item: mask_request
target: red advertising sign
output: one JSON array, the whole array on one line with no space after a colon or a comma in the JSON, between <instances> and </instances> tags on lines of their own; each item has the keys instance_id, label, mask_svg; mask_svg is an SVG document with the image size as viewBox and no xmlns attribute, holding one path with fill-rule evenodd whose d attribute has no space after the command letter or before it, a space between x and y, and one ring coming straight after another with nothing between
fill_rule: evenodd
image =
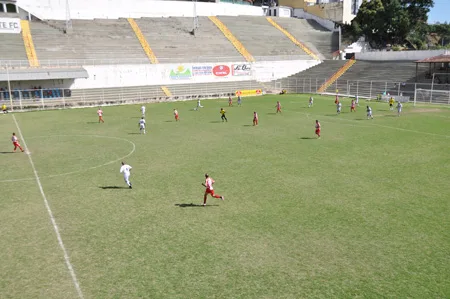
<instances>
[{"instance_id":1,"label":"red advertising sign","mask_svg":"<svg viewBox=\"0 0 450 299\"><path fill-rule=\"evenodd\" d=\"M230 67L229 67L225 65L218 65L214 67L212 71L215 76L221 77L228 76L230 73Z\"/></svg>"}]
</instances>

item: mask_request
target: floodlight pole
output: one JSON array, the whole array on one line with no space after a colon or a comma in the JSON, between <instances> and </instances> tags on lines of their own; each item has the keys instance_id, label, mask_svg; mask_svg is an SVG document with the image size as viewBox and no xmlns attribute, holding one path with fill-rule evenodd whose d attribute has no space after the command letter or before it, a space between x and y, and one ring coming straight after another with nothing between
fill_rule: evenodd
<instances>
[{"instance_id":1,"label":"floodlight pole","mask_svg":"<svg viewBox=\"0 0 450 299\"><path fill-rule=\"evenodd\" d=\"M72 23L70 15L70 13L69 0L66 0L66 21L65 28L66 32L69 32L72 28Z\"/></svg>"},{"instance_id":2,"label":"floodlight pole","mask_svg":"<svg viewBox=\"0 0 450 299\"><path fill-rule=\"evenodd\" d=\"M194 37L195 35L196 30L199 26L198 22L197 9L197 0L193 0L193 31L192 30Z\"/></svg>"},{"instance_id":3,"label":"floodlight pole","mask_svg":"<svg viewBox=\"0 0 450 299\"><path fill-rule=\"evenodd\" d=\"M10 81L9 70L9 66L7 63L6 65L7 79L8 89L10 101L11 111L15 110L13 108L12 94Z\"/></svg>"},{"instance_id":4,"label":"floodlight pole","mask_svg":"<svg viewBox=\"0 0 450 299\"><path fill-rule=\"evenodd\" d=\"M432 78L431 90L430 95L430 103L432 102L432 98L433 90L434 85L435 73L433 73Z\"/></svg>"}]
</instances>

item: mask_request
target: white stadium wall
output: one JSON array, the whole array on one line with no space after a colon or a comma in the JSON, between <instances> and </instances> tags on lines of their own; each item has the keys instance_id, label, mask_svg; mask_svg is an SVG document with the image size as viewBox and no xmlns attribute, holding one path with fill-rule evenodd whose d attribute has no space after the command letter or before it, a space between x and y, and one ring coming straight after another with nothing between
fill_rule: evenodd
<instances>
[{"instance_id":1,"label":"white stadium wall","mask_svg":"<svg viewBox=\"0 0 450 299\"><path fill-rule=\"evenodd\" d=\"M100 88L109 88L154 85L163 85L201 83L244 81L248 80L267 81L273 80L288 76L305 70L321 62L314 60L307 61L302 60L300 61L258 62L251 64L243 62L229 63L205 63L191 64L123 65L84 66L90 77L86 79L64 80L60 87L75 89Z\"/></svg>"},{"instance_id":2,"label":"white stadium wall","mask_svg":"<svg viewBox=\"0 0 450 299\"><path fill-rule=\"evenodd\" d=\"M414 61L423 59L444 54L448 54L450 52L447 50L425 50L421 51L383 51L365 52L355 53L356 60L381 61Z\"/></svg>"},{"instance_id":3,"label":"white stadium wall","mask_svg":"<svg viewBox=\"0 0 450 299\"><path fill-rule=\"evenodd\" d=\"M152 17L193 17L194 13L194 2L190 1L163 1L141 0L130 1L128 0L77 0L75 1L70 1L70 15L72 19L92 19L96 18L105 19L129 18ZM26 10L40 19L61 20L66 20L66 1L62 0L18 0L17 5ZM202 16L207 16L226 15L233 16L244 15L263 16L264 14L262 7L224 3L209 3L197 2L196 7L197 15Z\"/></svg>"}]
</instances>

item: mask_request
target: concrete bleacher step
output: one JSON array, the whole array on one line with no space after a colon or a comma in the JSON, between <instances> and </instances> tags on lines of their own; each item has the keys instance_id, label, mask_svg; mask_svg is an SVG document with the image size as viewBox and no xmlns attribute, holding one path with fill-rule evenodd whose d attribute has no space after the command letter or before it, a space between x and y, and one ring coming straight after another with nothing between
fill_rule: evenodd
<instances>
[{"instance_id":1,"label":"concrete bleacher step","mask_svg":"<svg viewBox=\"0 0 450 299\"><path fill-rule=\"evenodd\" d=\"M27 55L25 49L24 43L21 34L0 34L0 60L27 60Z\"/></svg>"},{"instance_id":2,"label":"concrete bleacher step","mask_svg":"<svg viewBox=\"0 0 450 299\"><path fill-rule=\"evenodd\" d=\"M60 27L64 25L63 21L51 21L52 26L42 22L31 22L31 28L32 32L37 54L40 60L54 60L79 59L100 60L111 59L111 63L117 63L123 60L130 61L134 59L141 62L145 61L146 57L139 43L126 20L121 19L117 20L72 20L73 30L69 33L65 34L59 30L51 26Z\"/></svg>"},{"instance_id":3,"label":"concrete bleacher step","mask_svg":"<svg viewBox=\"0 0 450 299\"><path fill-rule=\"evenodd\" d=\"M278 24L287 30L296 38L300 41L305 43L306 45L314 48L323 55L327 59L332 59L332 53L339 50L339 34L336 32L332 32L326 29L319 24L315 20L310 20L291 18L281 18L277 17L279 18L274 18Z\"/></svg>"},{"instance_id":4,"label":"concrete bleacher step","mask_svg":"<svg viewBox=\"0 0 450 299\"><path fill-rule=\"evenodd\" d=\"M302 50L291 42L285 35L270 24L265 17L240 16L239 18L226 16L220 16L219 18L248 50L253 56L279 56L292 55L301 56L305 59L310 59L310 57Z\"/></svg>"}]
</instances>

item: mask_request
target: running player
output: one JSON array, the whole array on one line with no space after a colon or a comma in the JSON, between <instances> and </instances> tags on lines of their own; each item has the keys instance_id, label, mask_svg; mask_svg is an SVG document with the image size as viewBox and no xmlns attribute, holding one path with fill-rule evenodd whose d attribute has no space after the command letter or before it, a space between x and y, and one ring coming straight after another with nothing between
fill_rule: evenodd
<instances>
[{"instance_id":1,"label":"running player","mask_svg":"<svg viewBox=\"0 0 450 299\"><path fill-rule=\"evenodd\" d=\"M197 102L197 107L193 109L197 111L201 108L203 108L203 106L201 106L201 103L199 98Z\"/></svg>"},{"instance_id":2,"label":"running player","mask_svg":"<svg viewBox=\"0 0 450 299\"><path fill-rule=\"evenodd\" d=\"M179 114L177 110L175 108L173 113L176 121L178 122L179 120Z\"/></svg>"},{"instance_id":3,"label":"running player","mask_svg":"<svg viewBox=\"0 0 450 299\"><path fill-rule=\"evenodd\" d=\"M146 107L143 105L141 108L142 117L144 118L145 117Z\"/></svg>"},{"instance_id":4,"label":"running player","mask_svg":"<svg viewBox=\"0 0 450 299\"><path fill-rule=\"evenodd\" d=\"M399 117L402 111L402 105L400 101L398 101L397 106L398 117Z\"/></svg>"},{"instance_id":5,"label":"running player","mask_svg":"<svg viewBox=\"0 0 450 299\"><path fill-rule=\"evenodd\" d=\"M206 189L204 195L204 199L203 206L206 206L206 203L208 194L215 198L219 198L222 200L224 200L224 196L217 195L215 194L213 188L213 184L216 182L207 174L205 174L205 183L202 183L202 184Z\"/></svg>"},{"instance_id":6,"label":"running player","mask_svg":"<svg viewBox=\"0 0 450 299\"><path fill-rule=\"evenodd\" d=\"M281 109L281 104L278 100L276 106L276 109L277 107L276 113L281 113L282 112Z\"/></svg>"},{"instance_id":7,"label":"running player","mask_svg":"<svg viewBox=\"0 0 450 299\"><path fill-rule=\"evenodd\" d=\"M342 107L342 103L338 101L337 106L336 104L337 108L337 114L340 114L341 112Z\"/></svg>"},{"instance_id":8,"label":"running player","mask_svg":"<svg viewBox=\"0 0 450 299\"><path fill-rule=\"evenodd\" d=\"M351 103L351 112L356 112L355 107L356 103L355 100L352 100Z\"/></svg>"},{"instance_id":9,"label":"running player","mask_svg":"<svg viewBox=\"0 0 450 299\"><path fill-rule=\"evenodd\" d=\"M229 96L228 103L229 107L233 106L233 102L231 96Z\"/></svg>"},{"instance_id":10,"label":"running player","mask_svg":"<svg viewBox=\"0 0 450 299\"><path fill-rule=\"evenodd\" d=\"M339 97L336 93L335 100L335 101L336 106L339 102Z\"/></svg>"},{"instance_id":11,"label":"running player","mask_svg":"<svg viewBox=\"0 0 450 299\"><path fill-rule=\"evenodd\" d=\"M238 94L238 99L237 100L238 106L241 106L242 102L241 100L241 96L239 95Z\"/></svg>"},{"instance_id":12,"label":"running player","mask_svg":"<svg viewBox=\"0 0 450 299\"><path fill-rule=\"evenodd\" d=\"M372 110L373 109L369 106L366 107L367 115L367 119L373 119Z\"/></svg>"},{"instance_id":13,"label":"running player","mask_svg":"<svg viewBox=\"0 0 450 299\"><path fill-rule=\"evenodd\" d=\"M130 189L132 189L132 185L130 181L129 180L131 173L131 169L133 168L129 165L122 162L122 165L120 169L120 173L123 173L125 182L126 182Z\"/></svg>"},{"instance_id":14,"label":"running player","mask_svg":"<svg viewBox=\"0 0 450 299\"><path fill-rule=\"evenodd\" d=\"M395 110L394 109L393 104L394 106L394 102L395 102L393 97L391 97L389 101L389 106L391 111Z\"/></svg>"},{"instance_id":15,"label":"running player","mask_svg":"<svg viewBox=\"0 0 450 299\"><path fill-rule=\"evenodd\" d=\"M311 95L309 99L308 108L314 107L313 106L313 102L314 100L312 96Z\"/></svg>"},{"instance_id":16,"label":"running player","mask_svg":"<svg viewBox=\"0 0 450 299\"><path fill-rule=\"evenodd\" d=\"M12 137L11 140L14 146L14 150L13 150L15 153L17 148L19 148L23 153L24 151L19 143L17 136L16 137L15 133L12 133Z\"/></svg>"},{"instance_id":17,"label":"running player","mask_svg":"<svg viewBox=\"0 0 450 299\"><path fill-rule=\"evenodd\" d=\"M226 112L222 107L220 111L222 122L226 121L227 123L227 119L225 113L226 115Z\"/></svg>"},{"instance_id":18,"label":"running player","mask_svg":"<svg viewBox=\"0 0 450 299\"><path fill-rule=\"evenodd\" d=\"M258 115L256 111L254 111L253 118L253 126L257 126L258 124Z\"/></svg>"},{"instance_id":19,"label":"running player","mask_svg":"<svg viewBox=\"0 0 450 299\"><path fill-rule=\"evenodd\" d=\"M320 139L321 127L320 122L317 120L316 119L315 126L315 133L318 137L318 139Z\"/></svg>"},{"instance_id":20,"label":"running player","mask_svg":"<svg viewBox=\"0 0 450 299\"><path fill-rule=\"evenodd\" d=\"M3 104L1 108L3 113L5 114L8 113L8 112L6 104Z\"/></svg>"},{"instance_id":21,"label":"running player","mask_svg":"<svg viewBox=\"0 0 450 299\"><path fill-rule=\"evenodd\" d=\"M139 122L140 133L146 134L146 122L144 118L145 117L142 117Z\"/></svg>"},{"instance_id":22,"label":"running player","mask_svg":"<svg viewBox=\"0 0 450 299\"><path fill-rule=\"evenodd\" d=\"M99 110L98 108L97 112L99 119L99 124L100 122L104 123L103 116L103 112L101 108L99 106Z\"/></svg>"}]
</instances>

